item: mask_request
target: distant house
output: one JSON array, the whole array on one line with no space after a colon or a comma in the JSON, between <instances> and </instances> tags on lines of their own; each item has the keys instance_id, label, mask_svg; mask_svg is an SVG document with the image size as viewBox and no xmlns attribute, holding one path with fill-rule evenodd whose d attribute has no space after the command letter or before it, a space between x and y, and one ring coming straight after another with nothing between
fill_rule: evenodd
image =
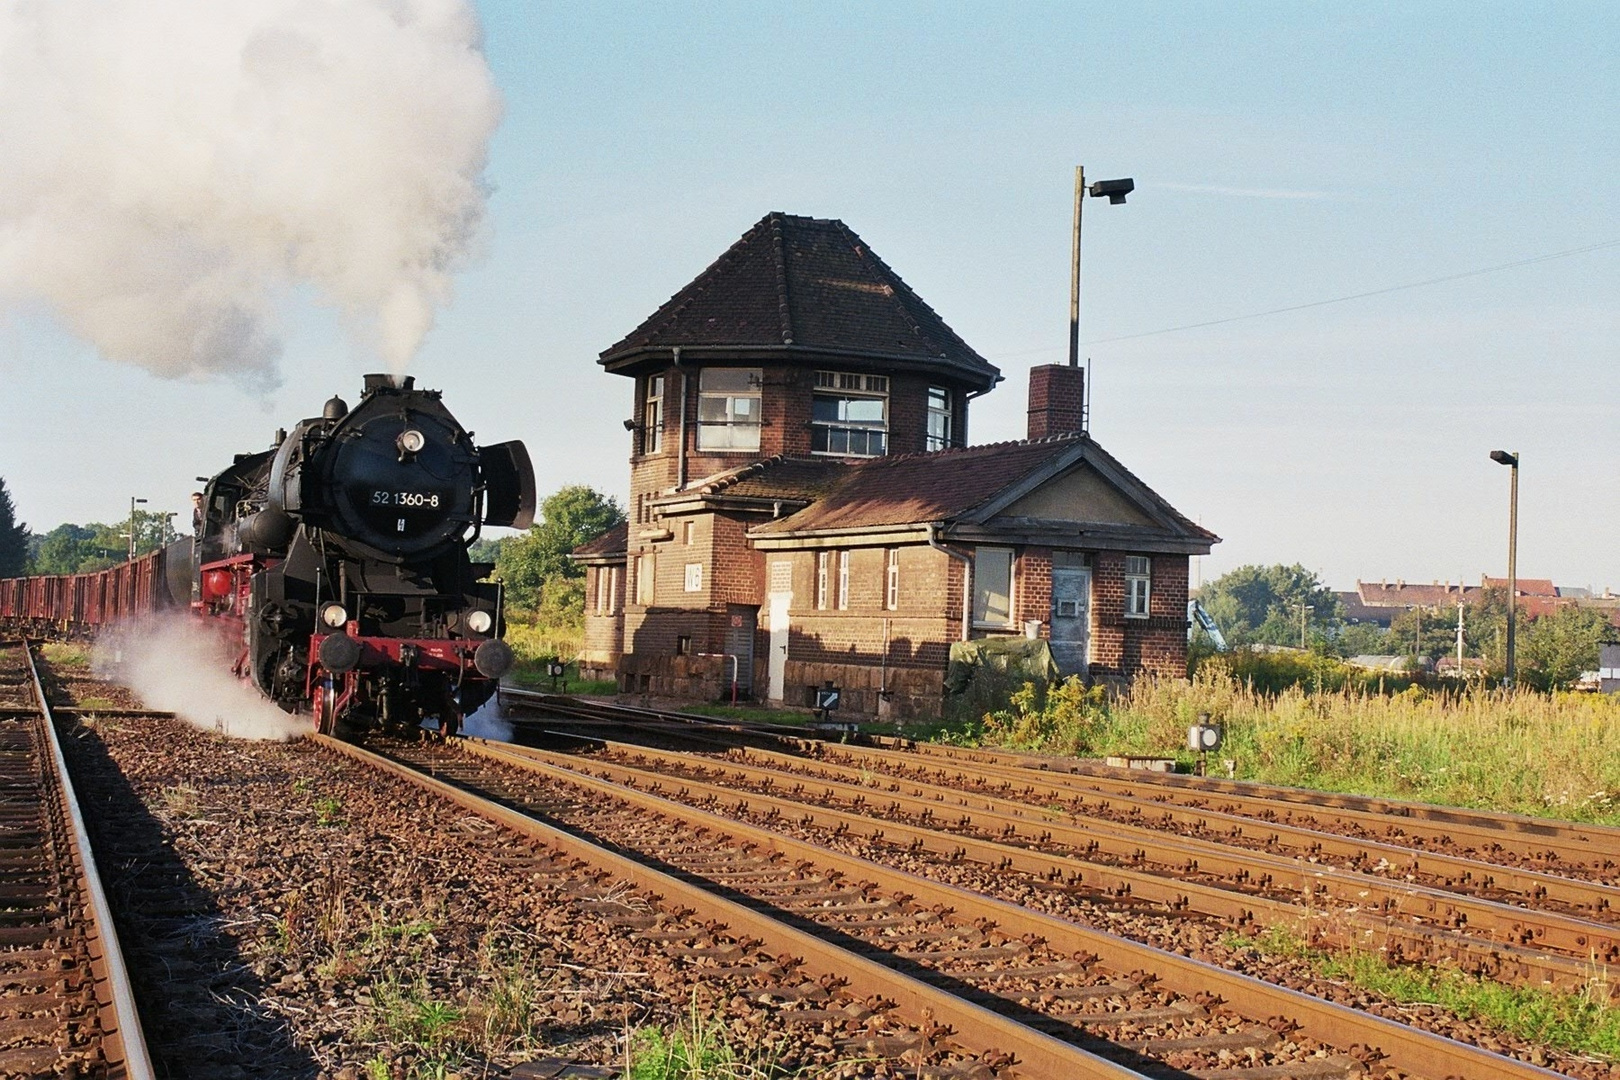
<instances>
[{"instance_id":1,"label":"distant house","mask_svg":"<svg viewBox=\"0 0 1620 1080\"><path fill-rule=\"evenodd\" d=\"M1606 693L1620 693L1620 644L1607 643L1600 646L1600 653L1598 674L1600 691Z\"/></svg>"},{"instance_id":2,"label":"distant house","mask_svg":"<svg viewBox=\"0 0 1620 1080\"><path fill-rule=\"evenodd\" d=\"M622 689L691 697L719 696L735 682L740 695L803 705L825 681L838 685L851 712L906 715L937 710L951 643L970 638L1029 635L1048 640L1061 670L1090 677L1179 676L1186 670L1188 557L1208 552L1218 538L1183 516L1083 432L1083 370L1054 364L1031 370L1026 440L969 447L968 403L1000 382L1000 372L968 345L842 222L772 213L600 359L607 371L633 379L630 521L625 528L574 552L588 571L585 665L615 675Z\"/></svg>"}]
</instances>

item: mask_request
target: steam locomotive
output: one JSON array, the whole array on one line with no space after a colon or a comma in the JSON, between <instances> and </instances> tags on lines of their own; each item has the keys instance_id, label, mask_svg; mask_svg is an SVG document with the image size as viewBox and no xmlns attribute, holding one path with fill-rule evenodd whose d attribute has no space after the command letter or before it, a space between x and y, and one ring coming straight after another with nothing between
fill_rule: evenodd
<instances>
[{"instance_id":1,"label":"steam locomotive","mask_svg":"<svg viewBox=\"0 0 1620 1080\"><path fill-rule=\"evenodd\" d=\"M488 580L494 566L470 561L468 550L485 525L529 528L535 509L534 475L525 447L517 441L480 447L441 402L439 392L415 389L413 378L368 375L360 402L351 410L339 396L328 400L319 417L303 420L265 452L241 455L205 484L193 536L114 569L91 574L0 580L0 625L28 632L84 633L161 608L190 607L219 629L239 674L288 712L312 711L317 730L350 738L369 730L411 730L433 716L447 733L492 696L514 658L504 640L500 583Z\"/></svg>"},{"instance_id":2,"label":"steam locomotive","mask_svg":"<svg viewBox=\"0 0 1620 1080\"><path fill-rule=\"evenodd\" d=\"M266 452L243 455L206 483L192 553L193 606L241 637L236 672L289 712L309 706L322 733L352 735L368 729L415 729L430 715L449 733L492 695L514 658L504 640L500 584L487 580L494 566L471 562L467 551L484 525L528 528L533 522L536 486L528 453L519 440L480 447L443 404L439 392L415 389L413 378L368 375L360 402L351 410L339 396L327 401L320 416L302 421Z\"/></svg>"}]
</instances>

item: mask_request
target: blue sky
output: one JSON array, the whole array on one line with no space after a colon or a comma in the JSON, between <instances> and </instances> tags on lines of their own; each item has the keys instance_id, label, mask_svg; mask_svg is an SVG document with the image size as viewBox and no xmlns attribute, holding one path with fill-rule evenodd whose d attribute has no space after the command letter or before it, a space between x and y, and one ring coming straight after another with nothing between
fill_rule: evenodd
<instances>
[{"instance_id":1,"label":"blue sky","mask_svg":"<svg viewBox=\"0 0 1620 1080\"><path fill-rule=\"evenodd\" d=\"M1620 590L1620 245L1373 297L1173 333L1151 332L1319 301L1620 241L1620 9L1612 5L561 4L489 2L476 5L504 113L490 149L488 227L411 370L487 441L523 437L536 461L542 493L579 481L622 497L628 482L630 382L601 374L594 360L770 210L842 218L1007 378L971 415L974 442L1021 436L1027 367L1065 359L1072 169L1137 181L1127 206L1087 202L1082 327L1095 368L1094 437L1179 508L1225 538L1200 569L1206 579L1241 563L1300 562L1343 589L1359 579L1455 580L1505 572L1508 475L1486 457L1497 446L1522 452L1520 575ZM120 517L133 494L178 511L195 483L340 392L352 399L376 359L352 344L313 287L284 294L281 386L269 392L232 379L164 379L100 356L34 307L0 317L0 395L15 405L0 428L0 472L32 527Z\"/></svg>"}]
</instances>

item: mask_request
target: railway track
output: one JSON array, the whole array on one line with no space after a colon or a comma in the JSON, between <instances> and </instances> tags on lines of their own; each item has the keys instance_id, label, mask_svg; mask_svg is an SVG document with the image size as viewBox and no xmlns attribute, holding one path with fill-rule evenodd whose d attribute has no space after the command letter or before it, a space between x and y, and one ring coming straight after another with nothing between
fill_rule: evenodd
<instances>
[{"instance_id":1,"label":"railway track","mask_svg":"<svg viewBox=\"0 0 1620 1080\"><path fill-rule=\"evenodd\" d=\"M1278 927L1330 944L1380 948L1409 959L1449 959L1472 972L1505 981L1591 992L1601 973L1620 959L1620 888L1605 883L1510 867L1227 813L1171 806L1133 795L1104 794L1057 783L1046 773L953 761L943 769L933 757L883 748L778 738L792 753L760 748L759 732L672 722L669 714L659 714L655 732L709 750L707 757L599 741L624 781L647 786L660 773L715 799L718 785L752 792L765 813L793 815L793 803L814 803L832 828L905 835L909 844L950 851L948 836L973 839L959 850L968 858L1212 916ZM635 710L570 702L564 706L574 721L626 724ZM1556 828L1541 822L1540 832L1556 842ZM739 746L739 733L757 745Z\"/></svg>"},{"instance_id":2,"label":"railway track","mask_svg":"<svg viewBox=\"0 0 1620 1080\"><path fill-rule=\"evenodd\" d=\"M68 1076L144 1080L153 1074L125 968L72 785L66 771L48 703L27 642L0 642L0 993L0 1076Z\"/></svg>"},{"instance_id":3,"label":"railway track","mask_svg":"<svg viewBox=\"0 0 1620 1080\"><path fill-rule=\"evenodd\" d=\"M1606 964L1614 938L1608 926L1450 894L1383 878L1366 877L1286 858L1232 850L1210 841L1186 841L1142 828L1114 828L1046 808L964 794L948 788L863 775L855 770L754 750L707 758L623 744L601 743L602 749L574 765L606 778L687 801L724 802L761 814L950 855L1131 902L1222 918L1241 928L1255 925L1286 930L1315 942L1341 947L1378 948L1411 959L1446 959L1491 978L1578 990L1588 986L1595 969L1589 948Z\"/></svg>"},{"instance_id":4,"label":"railway track","mask_svg":"<svg viewBox=\"0 0 1620 1080\"><path fill-rule=\"evenodd\" d=\"M943 761L960 761L1026 772L1032 770L1066 778L1072 786L1099 791L1136 792L1150 791L1155 802L1220 810L1318 829L1389 840L1413 847L1477 852L1487 861L1517 860L1552 867L1565 875L1583 874L1620 881L1620 828L1350 794L1324 792L1251 782L1123 769L1092 762L884 739L882 744Z\"/></svg>"},{"instance_id":5,"label":"railway track","mask_svg":"<svg viewBox=\"0 0 1620 1080\"><path fill-rule=\"evenodd\" d=\"M912 1061L923 1076L1148 1076L1248 1080L1365 1075L1424 1078L1553 1076L1547 1070L1110 934L596 776L587 763L468 739L445 745L390 745L386 762L373 752L321 739L322 745L404 776L552 849L660 896L662 910L694 910L727 927L732 943L704 953L727 975L747 974L756 992L833 1029L851 1050ZM628 915L627 931L657 934L657 914Z\"/></svg>"}]
</instances>

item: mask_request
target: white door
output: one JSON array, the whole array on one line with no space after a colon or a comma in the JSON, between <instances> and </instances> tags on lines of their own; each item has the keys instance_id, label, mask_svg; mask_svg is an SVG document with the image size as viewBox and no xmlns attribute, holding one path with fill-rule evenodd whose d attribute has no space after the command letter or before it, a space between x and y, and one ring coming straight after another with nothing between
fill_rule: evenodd
<instances>
[{"instance_id":1,"label":"white door","mask_svg":"<svg viewBox=\"0 0 1620 1080\"><path fill-rule=\"evenodd\" d=\"M1082 568L1054 566L1052 573L1052 609L1050 617L1050 646L1054 660L1062 674L1088 675L1091 571Z\"/></svg>"},{"instance_id":2,"label":"white door","mask_svg":"<svg viewBox=\"0 0 1620 1080\"><path fill-rule=\"evenodd\" d=\"M792 598L791 583L791 563L785 560L771 563L769 567L769 623L768 700L779 702L783 700L785 688L785 670L788 657L789 633L789 612Z\"/></svg>"}]
</instances>

